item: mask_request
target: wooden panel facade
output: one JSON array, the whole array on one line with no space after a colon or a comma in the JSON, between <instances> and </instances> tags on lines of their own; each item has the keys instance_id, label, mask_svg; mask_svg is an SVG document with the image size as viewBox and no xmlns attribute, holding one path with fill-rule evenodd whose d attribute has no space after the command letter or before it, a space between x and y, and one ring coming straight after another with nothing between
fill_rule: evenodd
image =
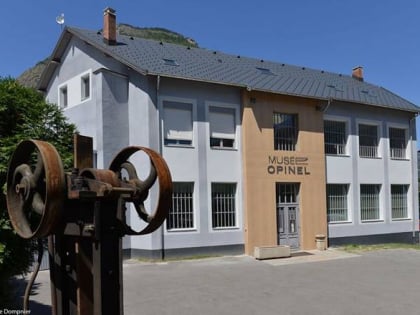
<instances>
[{"instance_id":1,"label":"wooden panel facade","mask_svg":"<svg viewBox=\"0 0 420 315\"><path fill-rule=\"evenodd\" d=\"M300 249L312 249L316 248L315 235L320 234L327 235L325 162L323 124L323 114L317 107L321 101L257 92L244 92L242 96L243 109L242 116L242 142L244 173L244 228L245 250L246 254L252 254L255 246L270 246L278 244L277 208L276 201L276 183L298 183L300 188L298 197L299 205L299 213ZM274 150L273 112L285 114L296 114L298 118L298 136L295 151Z\"/></svg>"}]
</instances>

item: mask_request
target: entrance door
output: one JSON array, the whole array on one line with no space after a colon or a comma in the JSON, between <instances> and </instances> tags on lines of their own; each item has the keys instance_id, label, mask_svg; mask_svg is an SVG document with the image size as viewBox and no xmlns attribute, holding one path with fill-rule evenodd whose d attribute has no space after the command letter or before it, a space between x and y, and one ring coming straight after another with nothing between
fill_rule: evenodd
<instances>
[{"instance_id":1,"label":"entrance door","mask_svg":"<svg viewBox=\"0 0 420 315\"><path fill-rule=\"evenodd\" d=\"M299 236L300 232L299 219L299 207L298 198L299 184L295 183L276 183L277 199L277 215L278 237L278 241L279 245L289 245L293 249L299 249L300 245Z\"/></svg>"}]
</instances>

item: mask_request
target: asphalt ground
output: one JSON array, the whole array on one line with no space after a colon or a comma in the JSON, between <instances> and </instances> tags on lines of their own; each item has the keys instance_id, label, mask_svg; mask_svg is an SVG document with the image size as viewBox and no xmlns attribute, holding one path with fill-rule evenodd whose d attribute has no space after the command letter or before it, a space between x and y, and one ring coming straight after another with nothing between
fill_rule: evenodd
<instances>
[{"instance_id":1,"label":"asphalt ground","mask_svg":"<svg viewBox=\"0 0 420 315\"><path fill-rule=\"evenodd\" d=\"M124 305L125 315L150 314L157 315L172 314L176 315L237 314L245 315L294 314L298 315L313 314L370 314L420 314L420 251L406 249L384 250L352 254L330 249L322 252L312 250L312 254L289 258L259 261L247 256L234 256L185 261L154 263L145 263L134 261L124 262ZM31 299L32 314L50 314L50 295L48 271L41 271L38 276Z\"/></svg>"}]
</instances>

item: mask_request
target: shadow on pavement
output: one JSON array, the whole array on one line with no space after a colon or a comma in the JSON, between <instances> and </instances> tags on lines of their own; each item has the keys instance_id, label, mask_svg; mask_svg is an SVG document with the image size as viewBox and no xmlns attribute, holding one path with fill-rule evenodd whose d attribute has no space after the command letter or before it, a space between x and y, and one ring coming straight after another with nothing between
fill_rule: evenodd
<instances>
[{"instance_id":1,"label":"shadow on pavement","mask_svg":"<svg viewBox=\"0 0 420 315\"><path fill-rule=\"evenodd\" d=\"M23 302L26 286L28 282L26 279L16 277L10 280L11 290L13 290L14 302L14 310L23 310ZM32 300L32 297L38 295L40 283L36 281L32 287L31 294L29 300L29 308L31 312L30 314L43 315L51 315L51 306L37 302Z\"/></svg>"}]
</instances>

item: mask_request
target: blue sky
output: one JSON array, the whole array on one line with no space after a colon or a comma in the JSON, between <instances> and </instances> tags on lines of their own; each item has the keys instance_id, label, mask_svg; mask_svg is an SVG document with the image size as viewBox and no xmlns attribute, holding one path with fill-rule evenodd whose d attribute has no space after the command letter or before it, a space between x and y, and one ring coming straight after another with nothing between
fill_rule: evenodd
<instances>
[{"instance_id":1,"label":"blue sky","mask_svg":"<svg viewBox=\"0 0 420 315\"><path fill-rule=\"evenodd\" d=\"M66 25L97 30L102 27L102 12L105 7L110 6L117 10L117 22L143 27L164 27L195 39L201 47L245 56L254 57L345 74L350 74L353 67L360 65L364 67L365 80L388 89L420 106L420 1L408 0L354 0L350 1L330 0L213 0L209 1L189 0L155 0L151 1L125 0L71 0L16 0L10 1L4 0L0 2L2 39L0 46L0 76L18 76L25 70L50 55L61 32L61 28L54 19L64 12Z\"/></svg>"}]
</instances>

